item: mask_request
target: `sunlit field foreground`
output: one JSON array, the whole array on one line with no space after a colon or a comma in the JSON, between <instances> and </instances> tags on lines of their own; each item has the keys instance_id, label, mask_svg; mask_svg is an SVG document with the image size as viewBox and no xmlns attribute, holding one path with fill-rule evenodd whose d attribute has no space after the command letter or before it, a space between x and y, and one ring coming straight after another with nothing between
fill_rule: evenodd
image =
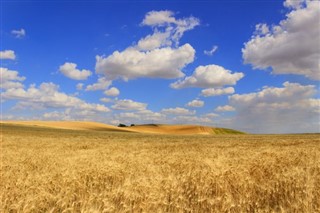
<instances>
[{"instance_id":1,"label":"sunlit field foreground","mask_svg":"<svg viewBox=\"0 0 320 213\"><path fill-rule=\"evenodd\" d=\"M306 134L301 135L165 135L77 130L67 130L37 127L28 127L3 124L1 132L1 212L152 212L192 212L196 213L207 212L270 212L309 213L320 212L320 142L319 135Z\"/></svg>"}]
</instances>

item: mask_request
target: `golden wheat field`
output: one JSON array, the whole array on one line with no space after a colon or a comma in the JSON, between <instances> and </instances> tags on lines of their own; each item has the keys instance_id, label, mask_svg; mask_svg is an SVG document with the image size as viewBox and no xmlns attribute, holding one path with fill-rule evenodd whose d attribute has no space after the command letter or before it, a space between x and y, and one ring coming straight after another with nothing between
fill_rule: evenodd
<instances>
[{"instance_id":1,"label":"golden wheat field","mask_svg":"<svg viewBox=\"0 0 320 213\"><path fill-rule=\"evenodd\" d=\"M195 213L218 212L268 212L309 213L320 212L320 136L315 134L291 135L165 135L83 130L73 130L1 124L1 212L149 212L191 212Z\"/></svg>"}]
</instances>

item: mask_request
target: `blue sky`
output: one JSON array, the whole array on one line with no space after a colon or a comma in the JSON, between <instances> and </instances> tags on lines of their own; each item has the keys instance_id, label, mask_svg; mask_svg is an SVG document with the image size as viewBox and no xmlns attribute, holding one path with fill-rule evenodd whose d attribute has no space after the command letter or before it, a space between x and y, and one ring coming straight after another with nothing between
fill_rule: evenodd
<instances>
[{"instance_id":1,"label":"blue sky","mask_svg":"<svg viewBox=\"0 0 320 213\"><path fill-rule=\"evenodd\" d=\"M77 2L65 1L49 2L25 1L1 1L1 93L2 119L43 120L92 120L111 124L126 123L187 123L234 128L248 132L261 133L319 132L319 85L320 31L318 25L320 18L319 1L288 0L283 2L279 1L170 1L145 2L113 1Z\"/></svg>"}]
</instances>

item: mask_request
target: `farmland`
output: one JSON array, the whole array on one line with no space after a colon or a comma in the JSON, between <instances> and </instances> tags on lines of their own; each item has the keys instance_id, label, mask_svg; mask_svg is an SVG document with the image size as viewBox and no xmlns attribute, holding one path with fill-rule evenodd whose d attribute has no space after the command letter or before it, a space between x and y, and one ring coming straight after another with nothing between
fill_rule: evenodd
<instances>
[{"instance_id":1,"label":"farmland","mask_svg":"<svg viewBox=\"0 0 320 213\"><path fill-rule=\"evenodd\" d=\"M1 124L1 212L196 212L320 212L320 138L318 134L274 135L174 135L85 130L59 129L45 127Z\"/></svg>"}]
</instances>

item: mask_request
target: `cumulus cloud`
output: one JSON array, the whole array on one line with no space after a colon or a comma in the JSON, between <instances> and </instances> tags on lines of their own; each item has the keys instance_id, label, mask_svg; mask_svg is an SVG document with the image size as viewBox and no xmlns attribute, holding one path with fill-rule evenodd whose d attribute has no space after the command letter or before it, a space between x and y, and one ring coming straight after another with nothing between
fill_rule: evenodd
<instances>
[{"instance_id":1,"label":"cumulus cloud","mask_svg":"<svg viewBox=\"0 0 320 213\"><path fill-rule=\"evenodd\" d=\"M19 76L19 72L0 67L1 82L0 86L1 90L0 96L1 102L10 101L10 100L16 102L15 106L10 109L15 111L15 115L11 118L18 119L51 119L62 120L66 119L71 120L75 119L96 120L101 120L101 115L110 111L107 107L101 104L89 103L73 95L69 95L63 92L59 91L59 85L52 83L42 83L38 87L34 84L30 85L27 89L24 89L25 86L21 83L25 80L25 77ZM37 116L34 115L35 110L37 110ZM19 115L22 111L23 115Z\"/></svg>"},{"instance_id":2,"label":"cumulus cloud","mask_svg":"<svg viewBox=\"0 0 320 213\"><path fill-rule=\"evenodd\" d=\"M68 120L66 121L75 120L92 120L98 122L103 122L104 120L105 119L101 119L101 112L100 114L95 112L91 110L76 110L68 108L64 110L57 110L49 112L47 112L42 115L37 117L36 119L45 120Z\"/></svg>"},{"instance_id":3,"label":"cumulus cloud","mask_svg":"<svg viewBox=\"0 0 320 213\"><path fill-rule=\"evenodd\" d=\"M145 121L143 122L149 121L149 122L151 121L152 123L157 122L159 123L160 121L164 121L166 117L165 115L159 112L154 112L150 110L142 110L136 113L140 116L140 121Z\"/></svg>"},{"instance_id":4,"label":"cumulus cloud","mask_svg":"<svg viewBox=\"0 0 320 213\"><path fill-rule=\"evenodd\" d=\"M22 38L26 36L26 32L25 29L21 28L20 30L12 30L11 33L13 35L17 38Z\"/></svg>"},{"instance_id":5,"label":"cumulus cloud","mask_svg":"<svg viewBox=\"0 0 320 213\"><path fill-rule=\"evenodd\" d=\"M130 112L126 112L122 113L119 113L117 116L118 118L123 120L124 119L133 119L137 120L141 118L140 117L138 114Z\"/></svg>"},{"instance_id":6,"label":"cumulus cloud","mask_svg":"<svg viewBox=\"0 0 320 213\"><path fill-rule=\"evenodd\" d=\"M271 67L274 74L290 74L303 75L311 79L320 80L320 73L319 75L320 65L319 61L320 55L320 42L319 44L320 33L319 22L320 18L319 1L300 1L287 0L284 5L290 9L285 19L281 21L278 25L269 26L265 24L258 24L256 27L256 31L250 40L247 42L242 50L242 54L245 64L252 64L254 69L266 69Z\"/></svg>"},{"instance_id":7,"label":"cumulus cloud","mask_svg":"<svg viewBox=\"0 0 320 213\"><path fill-rule=\"evenodd\" d=\"M276 103L283 102L281 103L290 102L294 102L297 98L304 99L312 96L316 93L314 85L308 85L306 86L295 83L286 82L282 84L285 86L281 88L273 87L264 87L262 91L256 93L242 94L243 95L236 94L231 96L230 99L232 101L238 102L238 100L242 100L243 103L249 102L253 104L257 104L261 102L261 101L265 103ZM239 103L237 106L239 107Z\"/></svg>"},{"instance_id":8,"label":"cumulus cloud","mask_svg":"<svg viewBox=\"0 0 320 213\"><path fill-rule=\"evenodd\" d=\"M205 66L198 66L192 75L185 78L186 79L179 80L171 84L171 87L175 89L179 89L189 87L211 88L214 87L221 87L225 85L234 85L238 82L237 81L244 77L244 74L240 72L233 73L229 70L217 65L209 65Z\"/></svg>"},{"instance_id":9,"label":"cumulus cloud","mask_svg":"<svg viewBox=\"0 0 320 213\"><path fill-rule=\"evenodd\" d=\"M143 25L154 26L161 26L166 25L171 23L175 23L176 21L175 17L173 17L174 13L172 11L164 10L162 11L151 11L147 13L143 21L142 22Z\"/></svg>"},{"instance_id":10,"label":"cumulus cloud","mask_svg":"<svg viewBox=\"0 0 320 213\"><path fill-rule=\"evenodd\" d=\"M183 116L178 116L173 118L174 123L187 124L196 124L203 125L205 123L210 123L211 125L212 121L211 119L207 117L191 116L185 115L181 115Z\"/></svg>"},{"instance_id":11,"label":"cumulus cloud","mask_svg":"<svg viewBox=\"0 0 320 213\"><path fill-rule=\"evenodd\" d=\"M215 110L215 111L220 112L228 112L235 111L235 108L229 105L225 105L223 106L218 106Z\"/></svg>"},{"instance_id":12,"label":"cumulus cloud","mask_svg":"<svg viewBox=\"0 0 320 213\"><path fill-rule=\"evenodd\" d=\"M16 58L15 52L12 50L2 50L4 51L0 51L0 59L4 59L15 60Z\"/></svg>"},{"instance_id":13,"label":"cumulus cloud","mask_svg":"<svg viewBox=\"0 0 320 213\"><path fill-rule=\"evenodd\" d=\"M186 112L182 113L181 110L177 110L180 111L178 113L170 111L169 113L161 111L162 112L154 112L150 110L139 110L141 111L131 112L122 112L114 115L113 119L113 123L116 124L122 123L129 124L138 124L155 123L178 124L197 124L202 125L205 123L208 125L213 125L212 121L210 117L205 115L197 116L192 113L188 112Z\"/></svg>"},{"instance_id":14,"label":"cumulus cloud","mask_svg":"<svg viewBox=\"0 0 320 213\"><path fill-rule=\"evenodd\" d=\"M57 111L53 111L51 112L47 112L42 115L45 120L59 120L57 121L64 120L73 120L73 119L69 114L68 112L64 111L63 112Z\"/></svg>"},{"instance_id":15,"label":"cumulus cloud","mask_svg":"<svg viewBox=\"0 0 320 213\"><path fill-rule=\"evenodd\" d=\"M128 99L125 99L121 100L116 100L114 105L111 106L112 109L120 110L137 111L142 110L146 110L147 105L146 103L136 102L132 100Z\"/></svg>"},{"instance_id":16,"label":"cumulus cloud","mask_svg":"<svg viewBox=\"0 0 320 213\"><path fill-rule=\"evenodd\" d=\"M213 113L208 113L203 116L211 118L219 117L219 114Z\"/></svg>"},{"instance_id":17,"label":"cumulus cloud","mask_svg":"<svg viewBox=\"0 0 320 213\"><path fill-rule=\"evenodd\" d=\"M232 127L255 133L283 133L306 132L320 132L320 100L314 98L316 91L316 87L313 85L303 85L296 83L285 82L282 87L264 87L262 91L246 94L237 94L230 96L229 104L233 106L236 110L236 115L232 122Z\"/></svg>"},{"instance_id":18,"label":"cumulus cloud","mask_svg":"<svg viewBox=\"0 0 320 213\"><path fill-rule=\"evenodd\" d=\"M155 49L160 47L169 46L172 44L172 40L171 42L169 38L170 37L170 33L168 32L155 32L154 34L146 36L145 38L140 39L137 45L138 50L142 50L146 51Z\"/></svg>"},{"instance_id":19,"label":"cumulus cloud","mask_svg":"<svg viewBox=\"0 0 320 213\"><path fill-rule=\"evenodd\" d=\"M176 19L174 16L174 12L166 10L162 10L164 11L151 11L147 13L144 19L141 24L146 26L150 26L156 29L156 32L164 28L164 32L168 33L168 39L173 41L177 46L178 44L180 39L186 31L194 29L194 28L200 24L200 20L194 17L189 17L180 19Z\"/></svg>"},{"instance_id":20,"label":"cumulus cloud","mask_svg":"<svg viewBox=\"0 0 320 213\"><path fill-rule=\"evenodd\" d=\"M146 110L142 110L134 112L123 112L114 115L113 123L116 124L122 123L129 124L136 124L155 123L161 123L165 122L165 124L166 117L165 115L158 112L154 112L150 110L144 109Z\"/></svg>"},{"instance_id":21,"label":"cumulus cloud","mask_svg":"<svg viewBox=\"0 0 320 213\"><path fill-rule=\"evenodd\" d=\"M191 17L179 19L176 19L173 12L169 11L152 11L147 13L140 26L148 26L152 27L153 33L139 40L136 45L129 46L129 47L122 51L116 51L107 57L103 56L96 56L96 73L104 75L110 80L121 79L127 81L131 79L142 78L158 78L171 79L185 76L181 69L194 61L195 51L193 47L188 43L181 46L178 45L181 38L185 32L192 29L200 23L198 19Z\"/></svg>"},{"instance_id":22,"label":"cumulus cloud","mask_svg":"<svg viewBox=\"0 0 320 213\"><path fill-rule=\"evenodd\" d=\"M114 101L112 99L108 98L103 97L105 98L100 98L100 101L103 102L108 103Z\"/></svg>"},{"instance_id":23,"label":"cumulus cloud","mask_svg":"<svg viewBox=\"0 0 320 213\"><path fill-rule=\"evenodd\" d=\"M91 91L104 90L112 84L112 81L111 81L104 77L100 77L97 82L91 85L87 85L86 89L84 90L88 91Z\"/></svg>"},{"instance_id":24,"label":"cumulus cloud","mask_svg":"<svg viewBox=\"0 0 320 213\"><path fill-rule=\"evenodd\" d=\"M235 91L233 87L228 87L224 88L216 88L218 89L212 88L204 89L201 91L201 95L207 97L212 96L216 96L229 94L233 94Z\"/></svg>"},{"instance_id":25,"label":"cumulus cloud","mask_svg":"<svg viewBox=\"0 0 320 213\"><path fill-rule=\"evenodd\" d=\"M304 0L287 0L284 2L284 6L290 8L298 9L302 7L304 2L306 1Z\"/></svg>"},{"instance_id":26,"label":"cumulus cloud","mask_svg":"<svg viewBox=\"0 0 320 213\"><path fill-rule=\"evenodd\" d=\"M189 102L188 102L186 106L193 107L203 107L204 105L204 101L203 101L196 99L194 100L193 100Z\"/></svg>"},{"instance_id":27,"label":"cumulus cloud","mask_svg":"<svg viewBox=\"0 0 320 213\"><path fill-rule=\"evenodd\" d=\"M178 115L191 115L195 114L195 111L191 111L185 108L177 107L175 108L166 108L161 110L161 112L165 114Z\"/></svg>"},{"instance_id":28,"label":"cumulus cloud","mask_svg":"<svg viewBox=\"0 0 320 213\"><path fill-rule=\"evenodd\" d=\"M76 89L79 90L83 90L84 83L83 85L83 83L79 83L76 85Z\"/></svg>"},{"instance_id":29,"label":"cumulus cloud","mask_svg":"<svg viewBox=\"0 0 320 213\"><path fill-rule=\"evenodd\" d=\"M76 97L68 95L64 93L59 91L59 86L53 83L42 83L38 88L34 85L31 85L28 89L18 88L10 88L5 91L0 95L3 100L17 100L18 102L15 108L23 109L25 108L36 109L59 108L68 108L76 110L80 110L90 112L107 112L110 110L103 105L99 104L94 104L88 103Z\"/></svg>"},{"instance_id":30,"label":"cumulus cloud","mask_svg":"<svg viewBox=\"0 0 320 213\"><path fill-rule=\"evenodd\" d=\"M110 96L117 96L121 93L120 92L116 87L113 87L109 89L104 92L105 95Z\"/></svg>"},{"instance_id":31,"label":"cumulus cloud","mask_svg":"<svg viewBox=\"0 0 320 213\"><path fill-rule=\"evenodd\" d=\"M269 27L268 25L264 23L259 23L261 24L257 24L255 27L255 31L254 34L259 36L260 35L265 35L269 33L270 31Z\"/></svg>"},{"instance_id":32,"label":"cumulus cloud","mask_svg":"<svg viewBox=\"0 0 320 213\"><path fill-rule=\"evenodd\" d=\"M211 50L205 50L204 53L206 55L211 56L218 50L218 46L214 45L216 46L213 46Z\"/></svg>"},{"instance_id":33,"label":"cumulus cloud","mask_svg":"<svg viewBox=\"0 0 320 213\"><path fill-rule=\"evenodd\" d=\"M13 88L11 89L18 88L22 88L24 87L22 83L20 83L26 79L26 78L22 76L19 76L19 73L16 71L7 69L7 68L0 67L0 71L1 81L0 88L3 89L8 89Z\"/></svg>"},{"instance_id":34,"label":"cumulus cloud","mask_svg":"<svg viewBox=\"0 0 320 213\"><path fill-rule=\"evenodd\" d=\"M141 77L152 78L163 78L168 79L182 77L184 76L181 69L194 60L195 51L191 45L186 44L176 49L169 47L167 47L146 52L140 51L134 48L129 48L122 52L116 51L111 55L105 58L100 56L96 56L96 72L99 74L103 74L109 79L114 79L121 78L125 80L133 79Z\"/></svg>"},{"instance_id":35,"label":"cumulus cloud","mask_svg":"<svg viewBox=\"0 0 320 213\"><path fill-rule=\"evenodd\" d=\"M92 72L88 70L83 69L83 70L76 69L77 65L78 64L67 62L65 63L59 67L60 72L67 77L76 80L85 80L90 76L92 75Z\"/></svg>"}]
</instances>

